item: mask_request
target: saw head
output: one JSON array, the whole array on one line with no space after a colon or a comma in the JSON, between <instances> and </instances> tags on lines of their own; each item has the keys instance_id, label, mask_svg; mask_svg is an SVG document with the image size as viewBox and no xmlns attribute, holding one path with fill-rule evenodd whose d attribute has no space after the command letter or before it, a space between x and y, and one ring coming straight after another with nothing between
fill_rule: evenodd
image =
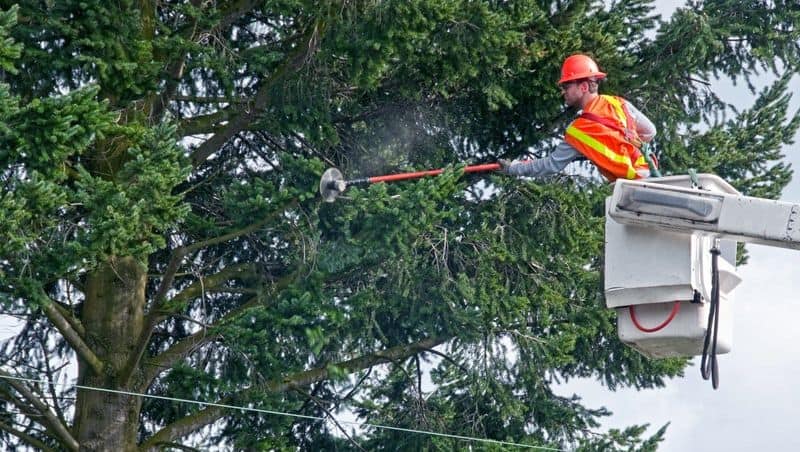
<instances>
[{"instance_id":1,"label":"saw head","mask_svg":"<svg viewBox=\"0 0 800 452\"><path fill-rule=\"evenodd\" d=\"M342 173L337 168L330 168L323 173L320 181L319 190L322 197L326 202L332 202L347 188L347 184L343 177Z\"/></svg>"}]
</instances>

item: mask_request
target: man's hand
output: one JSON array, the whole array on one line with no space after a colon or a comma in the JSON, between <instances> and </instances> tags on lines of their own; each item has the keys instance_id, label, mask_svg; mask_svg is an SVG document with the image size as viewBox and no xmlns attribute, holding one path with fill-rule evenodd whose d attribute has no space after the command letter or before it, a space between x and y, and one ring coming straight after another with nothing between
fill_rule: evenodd
<instances>
[{"instance_id":1,"label":"man's hand","mask_svg":"<svg viewBox=\"0 0 800 452\"><path fill-rule=\"evenodd\" d=\"M506 159L498 159L497 163L498 162L500 166L499 171L505 174L509 174L509 169L512 164L512 162Z\"/></svg>"}]
</instances>

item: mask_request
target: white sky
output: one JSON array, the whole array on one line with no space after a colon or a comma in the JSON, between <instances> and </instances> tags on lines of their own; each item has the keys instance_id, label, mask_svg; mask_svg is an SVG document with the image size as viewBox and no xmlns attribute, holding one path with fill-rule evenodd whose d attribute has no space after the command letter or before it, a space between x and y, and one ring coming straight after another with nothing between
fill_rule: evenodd
<instances>
[{"instance_id":1,"label":"white sky","mask_svg":"<svg viewBox=\"0 0 800 452\"><path fill-rule=\"evenodd\" d=\"M800 281L797 270L800 266L800 251L749 245L750 263L738 269L743 281L736 290L734 298L734 340L732 353L719 356L720 386L716 391L699 374L699 357L694 360L694 366L687 368L685 377L670 381L664 389L642 391L624 390L615 393L605 390L594 380L573 381L562 388L565 394L578 393L588 407L606 406L613 414L604 426L619 428L634 424L650 423L652 432L665 423L671 423L659 451L671 452L700 450L729 452L761 450L780 451L800 450L800 437L797 433L800 414L800 392L796 383L800 370L795 344L800 344ZM754 98L744 86L733 87L730 83L718 83L715 87L724 100L741 108L749 105ZM781 198L792 203L800 202L800 174L796 174ZM800 170L800 133L793 144L783 150L796 172ZM665 18L683 1L665 0L656 2L657 9ZM789 90L795 94L790 113L800 108L800 80L795 76Z\"/></svg>"}]
</instances>

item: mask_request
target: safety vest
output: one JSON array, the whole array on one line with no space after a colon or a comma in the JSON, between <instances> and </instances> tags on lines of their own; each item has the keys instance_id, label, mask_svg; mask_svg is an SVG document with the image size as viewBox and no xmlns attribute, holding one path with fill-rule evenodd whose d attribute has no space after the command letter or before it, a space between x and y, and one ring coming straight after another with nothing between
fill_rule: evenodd
<instances>
[{"instance_id":1,"label":"safety vest","mask_svg":"<svg viewBox=\"0 0 800 452\"><path fill-rule=\"evenodd\" d=\"M628 179L639 179L648 177L651 172L644 156L640 151L641 141L637 134L634 119L627 109L624 99L615 96L599 95L584 107L582 115L572 122L565 132L565 140L595 164L603 175L612 182L619 178Z\"/></svg>"}]
</instances>

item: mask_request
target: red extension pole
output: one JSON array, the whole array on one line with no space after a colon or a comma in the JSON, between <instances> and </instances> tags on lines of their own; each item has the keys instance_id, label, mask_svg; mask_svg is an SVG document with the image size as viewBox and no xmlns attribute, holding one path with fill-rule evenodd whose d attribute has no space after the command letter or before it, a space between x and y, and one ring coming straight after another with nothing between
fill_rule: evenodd
<instances>
[{"instance_id":1,"label":"red extension pole","mask_svg":"<svg viewBox=\"0 0 800 452\"><path fill-rule=\"evenodd\" d=\"M334 168L329 168L323 175L320 182L320 193L325 201L332 202L342 192L349 186L370 184L384 182L392 182L439 175L444 171L443 169L429 170L369 177L350 180L344 180L340 171ZM500 163L490 163L468 166L464 168L464 173L474 173L500 170Z\"/></svg>"},{"instance_id":2,"label":"red extension pole","mask_svg":"<svg viewBox=\"0 0 800 452\"><path fill-rule=\"evenodd\" d=\"M430 176L435 176L440 174L445 170L441 169L402 173L371 177L367 178L368 183L391 182L420 178ZM464 168L464 173L473 173L490 171L494 171L500 169L500 163L490 163L488 164L484 164L468 166Z\"/></svg>"}]
</instances>

